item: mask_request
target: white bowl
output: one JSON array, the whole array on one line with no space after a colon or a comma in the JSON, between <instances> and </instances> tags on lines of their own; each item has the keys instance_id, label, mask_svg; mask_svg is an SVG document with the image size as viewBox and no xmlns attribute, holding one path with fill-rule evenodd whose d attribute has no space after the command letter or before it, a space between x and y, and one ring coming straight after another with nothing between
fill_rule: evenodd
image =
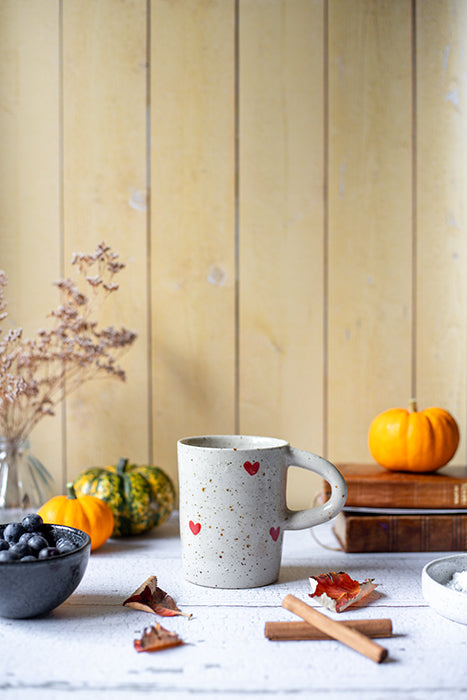
<instances>
[{"instance_id":1,"label":"white bowl","mask_svg":"<svg viewBox=\"0 0 467 700\"><path fill-rule=\"evenodd\" d=\"M467 554L456 554L431 561L424 568L422 572L422 595L432 608L441 615L449 619L467 625L467 593L458 591L448 588L446 584L450 581L454 573L467 570Z\"/></svg>"}]
</instances>

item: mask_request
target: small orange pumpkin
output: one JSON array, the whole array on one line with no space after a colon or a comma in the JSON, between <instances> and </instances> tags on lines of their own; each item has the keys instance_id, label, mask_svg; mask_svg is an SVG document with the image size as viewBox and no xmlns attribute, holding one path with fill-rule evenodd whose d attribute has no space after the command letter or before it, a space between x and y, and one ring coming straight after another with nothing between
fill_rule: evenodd
<instances>
[{"instance_id":1,"label":"small orange pumpkin","mask_svg":"<svg viewBox=\"0 0 467 700\"><path fill-rule=\"evenodd\" d=\"M72 483L67 483L68 495L55 496L41 506L38 512L45 523L64 525L83 530L91 537L91 552L99 547L111 536L114 526L113 512L107 504L99 498L89 495L77 496Z\"/></svg>"},{"instance_id":2,"label":"small orange pumpkin","mask_svg":"<svg viewBox=\"0 0 467 700\"><path fill-rule=\"evenodd\" d=\"M370 451L375 461L388 470L423 473L434 472L449 462L456 452L459 442L459 428L453 416L445 410L437 407L428 408L421 412L417 411L416 401L412 399L409 404L409 410L395 408L382 412L373 419L369 429L368 442Z\"/></svg>"}]
</instances>

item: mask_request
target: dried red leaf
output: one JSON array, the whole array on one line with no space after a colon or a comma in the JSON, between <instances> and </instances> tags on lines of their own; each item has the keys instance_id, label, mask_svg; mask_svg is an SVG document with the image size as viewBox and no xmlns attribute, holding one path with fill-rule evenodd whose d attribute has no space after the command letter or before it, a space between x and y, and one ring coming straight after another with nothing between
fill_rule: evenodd
<instances>
[{"instance_id":1,"label":"dried red leaf","mask_svg":"<svg viewBox=\"0 0 467 700\"><path fill-rule=\"evenodd\" d=\"M179 615L183 615L191 618L192 615L184 613L179 610L171 596L157 586L157 576L151 576L127 599L123 603L124 606L130 607L147 612L155 613L166 617Z\"/></svg>"},{"instance_id":2,"label":"dried red leaf","mask_svg":"<svg viewBox=\"0 0 467 700\"><path fill-rule=\"evenodd\" d=\"M361 583L353 579L345 572L331 572L308 578L313 591L310 595L327 608L336 612L341 612L372 592L378 586L371 580L366 580Z\"/></svg>"},{"instance_id":3,"label":"dried red leaf","mask_svg":"<svg viewBox=\"0 0 467 700\"><path fill-rule=\"evenodd\" d=\"M140 640L136 639L134 641L134 646L137 652L141 652L158 651L177 646L183 645L184 643L178 636L176 633L168 631L159 624L155 626L148 627L143 631L143 635Z\"/></svg>"}]
</instances>

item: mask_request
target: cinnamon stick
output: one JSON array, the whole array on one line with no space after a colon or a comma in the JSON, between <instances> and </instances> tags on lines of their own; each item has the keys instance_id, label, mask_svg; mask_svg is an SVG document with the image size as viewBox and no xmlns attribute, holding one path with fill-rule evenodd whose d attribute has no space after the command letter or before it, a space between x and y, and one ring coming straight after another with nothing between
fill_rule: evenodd
<instances>
[{"instance_id":1,"label":"cinnamon stick","mask_svg":"<svg viewBox=\"0 0 467 700\"><path fill-rule=\"evenodd\" d=\"M332 638L327 634L319 630L316 626L304 621L276 621L265 623L265 637L274 641L301 640L322 640ZM368 619L366 620L350 620L342 621L341 624L353 628L371 638L392 637L392 621L389 619Z\"/></svg>"},{"instance_id":2,"label":"cinnamon stick","mask_svg":"<svg viewBox=\"0 0 467 700\"><path fill-rule=\"evenodd\" d=\"M289 610L331 637L342 642L377 663L381 663L387 657L387 649L378 644L362 633L345 625L341 622L333 620L297 598L289 594L284 599L282 603L283 607Z\"/></svg>"}]
</instances>

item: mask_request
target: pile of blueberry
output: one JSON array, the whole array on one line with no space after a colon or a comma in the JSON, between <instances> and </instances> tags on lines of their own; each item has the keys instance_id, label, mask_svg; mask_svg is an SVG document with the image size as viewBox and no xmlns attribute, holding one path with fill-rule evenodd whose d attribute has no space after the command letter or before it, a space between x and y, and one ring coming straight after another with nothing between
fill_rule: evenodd
<instances>
[{"instance_id":1,"label":"pile of blueberry","mask_svg":"<svg viewBox=\"0 0 467 700\"><path fill-rule=\"evenodd\" d=\"M25 515L21 522L11 522L6 525L0 537L0 562L25 561L34 561L48 559L74 550L78 546L65 537L60 537L55 541L50 528L44 524L42 518L36 513Z\"/></svg>"}]
</instances>

